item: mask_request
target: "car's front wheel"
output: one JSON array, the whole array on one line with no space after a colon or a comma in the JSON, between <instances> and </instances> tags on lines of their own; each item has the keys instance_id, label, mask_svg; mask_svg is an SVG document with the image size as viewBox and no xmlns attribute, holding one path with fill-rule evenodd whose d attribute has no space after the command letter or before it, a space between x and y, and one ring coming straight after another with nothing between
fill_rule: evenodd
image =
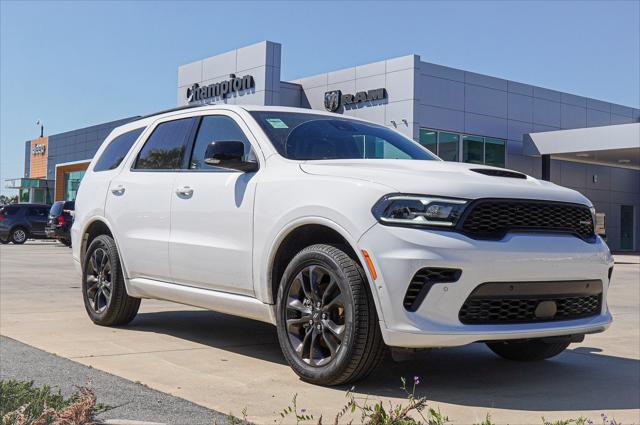
<instances>
[{"instance_id":1,"label":"car's front wheel","mask_svg":"<svg viewBox=\"0 0 640 425\"><path fill-rule=\"evenodd\" d=\"M384 346L373 300L367 287L367 281L364 272L358 263L338 247L319 244L302 249L290 262L283 275L277 301L277 327L279 341L286 359L295 372L304 380L315 384L336 385L358 380L369 374L382 361Z\"/></svg>"},{"instance_id":2,"label":"car's front wheel","mask_svg":"<svg viewBox=\"0 0 640 425\"><path fill-rule=\"evenodd\" d=\"M122 270L115 241L109 235L100 235L92 241L86 253L83 264L82 283L83 298L86 310L92 321L98 325L109 326L115 326L127 324L136 316L140 303L140 299L131 297L126 292Z\"/></svg>"},{"instance_id":3,"label":"car's front wheel","mask_svg":"<svg viewBox=\"0 0 640 425\"><path fill-rule=\"evenodd\" d=\"M538 361L550 358L560 354L570 345L570 340L553 342L540 339L534 339L525 341L515 341L493 342L487 343L488 348L501 357L509 360L522 361Z\"/></svg>"}]
</instances>

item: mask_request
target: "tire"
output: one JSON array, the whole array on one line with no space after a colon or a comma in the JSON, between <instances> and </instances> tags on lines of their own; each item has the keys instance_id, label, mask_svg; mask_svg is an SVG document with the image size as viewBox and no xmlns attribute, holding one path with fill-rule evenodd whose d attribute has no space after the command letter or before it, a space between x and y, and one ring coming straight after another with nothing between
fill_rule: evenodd
<instances>
[{"instance_id":1,"label":"tire","mask_svg":"<svg viewBox=\"0 0 640 425\"><path fill-rule=\"evenodd\" d=\"M0 244L9 244L10 242L9 236L5 239L1 237L0 238Z\"/></svg>"},{"instance_id":2,"label":"tire","mask_svg":"<svg viewBox=\"0 0 640 425\"><path fill-rule=\"evenodd\" d=\"M291 260L282 277L277 300L277 329L279 342L286 360L292 368L304 381L321 385L338 385L356 381L370 374L382 361L385 349L372 296L367 288L368 282L360 265L339 247L319 244L304 248ZM311 293L311 276L315 276L315 293Z\"/></svg>"},{"instance_id":3,"label":"tire","mask_svg":"<svg viewBox=\"0 0 640 425\"><path fill-rule=\"evenodd\" d=\"M59 242L68 247L72 246L71 245L71 240L69 239L58 239Z\"/></svg>"},{"instance_id":4,"label":"tire","mask_svg":"<svg viewBox=\"0 0 640 425\"><path fill-rule=\"evenodd\" d=\"M100 235L92 241L87 251L83 262L82 273L82 291L85 308L89 316L94 323L103 326L120 326L131 322L137 314L141 299L130 297L126 292L125 284L117 248L114 240L109 235Z\"/></svg>"},{"instance_id":5,"label":"tire","mask_svg":"<svg viewBox=\"0 0 640 425\"><path fill-rule=\"evenodd\" d=\"M493 352L499 356L509 360L520 361L539 361L553 357L563 352L569 345L571 341L561 342L545 342L544 340L534 339L535 340L504 342L492 342L486 344Z\"/></svg>"},{"instance_id":6,"label":"tire","mask_svg":"<svg viewBox=\"0 0 640 425\"><path fill-rule=\"evenodd\" d=\"M11 242L18 245L20 244L24 244L27 240L29 236L28 231L22 227L17 227L11 231L10 238Z\"/></svg>"}]
</instances>

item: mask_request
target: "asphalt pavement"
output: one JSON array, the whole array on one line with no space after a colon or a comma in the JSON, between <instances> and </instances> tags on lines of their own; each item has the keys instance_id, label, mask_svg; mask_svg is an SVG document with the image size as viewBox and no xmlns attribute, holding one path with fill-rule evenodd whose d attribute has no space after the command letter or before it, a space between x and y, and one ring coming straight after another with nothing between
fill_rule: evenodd
<instances>
[{"instance_id":1,"label":"asphalt pavement","mask_svg":"<svg viewBox=\"0 0 640 425\"><path fill-rule=\"evenodd\" d=\"M87 385L95 391L98 403L107 404L108 408L97 415L96 419L101 422L106 421L113 423L128 421L136 421L166 424L204 424L211 425L214 419L218 425L227 424L227 416L177 397L151 389L146 386L119 377L43 351L0 335L0 380L8 380L33 381L36 386L48 385L55 391L60 391L66 398L77 391L79 387Z\"/></svg>"}]
</instances>

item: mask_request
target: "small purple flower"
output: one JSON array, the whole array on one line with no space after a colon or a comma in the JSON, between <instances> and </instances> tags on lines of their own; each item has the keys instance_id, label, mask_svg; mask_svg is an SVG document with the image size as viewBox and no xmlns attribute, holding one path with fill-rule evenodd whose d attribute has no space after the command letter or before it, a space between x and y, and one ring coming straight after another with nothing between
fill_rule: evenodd
<instances>
[{"instance_id":1,"label":"small purple flower","mask_svg":"<svg viewBox=\"0 0 640 425\"><path fill-rule=\"evenodd\" d=\"M301 413L305 413L306 411L305 407L304 409L303 407L301 410Z\"/></svg>"},{"instance_id":2,"label":"small purple flower","mask_svg":"<svg viewBox=\"0 0 640 425\"><path fill-rule=\"evenodd\" d=\"M420 383L420 377L416 376L414 376L414 383L415 385L419 385Z\"/></svg>"}]
</instances>

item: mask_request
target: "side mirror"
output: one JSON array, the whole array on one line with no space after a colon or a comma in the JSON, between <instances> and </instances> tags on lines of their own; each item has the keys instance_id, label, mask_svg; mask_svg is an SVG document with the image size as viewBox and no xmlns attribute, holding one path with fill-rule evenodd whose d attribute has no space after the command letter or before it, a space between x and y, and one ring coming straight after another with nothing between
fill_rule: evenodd
<instances>
[{"instance_id":1,"label":"side mirror","mask_svg":"<svg viewBox=\"0 0 640 425\"><path fill-rule=\"evenodd\" d=\"M204 163L210 166L215 166L225 168L234 169L245 172L253 172L258 170L258 163L254 161L247 161L243 160L244 156L244 143L239 141L215 141L210 143L207 147L204 158Z\"/></svg>"}]
</instances>

